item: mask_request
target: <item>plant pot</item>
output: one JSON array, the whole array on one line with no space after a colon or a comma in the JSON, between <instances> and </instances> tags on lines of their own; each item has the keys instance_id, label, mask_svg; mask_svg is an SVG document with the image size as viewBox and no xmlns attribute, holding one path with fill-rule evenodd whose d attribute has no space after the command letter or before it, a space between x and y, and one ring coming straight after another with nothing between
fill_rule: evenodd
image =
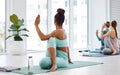
<instances>
[{"instance_id":1,"label":"plant pot","mask_svg":"<svg viewBox=\"0 0 120 75\"><path fill-rule=\"evenodd\" d=\"M25 43L24 41L10 41L9 45L8 46L8 53L11 55L25 55L26 54Z\"/></svg>"}]
</instances>

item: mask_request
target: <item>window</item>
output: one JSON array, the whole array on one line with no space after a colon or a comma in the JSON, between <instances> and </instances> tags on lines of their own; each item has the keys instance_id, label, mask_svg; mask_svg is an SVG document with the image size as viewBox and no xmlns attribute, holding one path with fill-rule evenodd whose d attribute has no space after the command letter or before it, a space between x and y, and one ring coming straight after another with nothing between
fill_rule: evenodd
<instances>
[{"instance_id":1,"label":"window","mask_svg":"<svg viewBox=\"0 0 120 75\"><path fill-rule=\"evenodd\" d=\"M0 0L0 8L1 6L0 11L1 9L0 14L0 52L5 52L2 50L5 50L5 46L4 48L5 44L5 0Z\"/></svg>"},{"instance_id":2,"label":"window","mask_svg":"<svg viewBox=\"0 0 120 75\"><path fill-rule=\"evenodd\" d=\"M41 18L40 28L46 35L47 31L47 0L27 0L27 27L29 30L30 31L28 35L30 36L27 38L27 50L45 50L47 45L45 40L45 42L42 41L42 43L38 36L35 29L34 22L36 16L40 13L42 20Z\"/></svg>"},{"instance_id":3,"label":"window","mask_svg":"<svg viewBox=\"0 0 120 75\"><path fill-rule=\"evenodd\" d=\"M63 27L66 31L68 38L69 36L69 0L59 0L61 1L57 0L51 0L52 2L51 1L52 7L52 26L51 26L53 31L53 29L55 29L54 21L54 17L57 12L58 7L59 8L63 8L65 11L65 20L63 26L65 27ZM69 42L69 37L68 40Z\"/></svg>"},{"instance_id":4,"label":"window","mask_svg":"<svg viewBox=\"0 0 120 75\"><path fill-rule=\"evenodd\" d=\"M47 43L45 42L41 42L41 40L39 39L34 26L34 22L35 18L40 11L41 17L41 21L40 28L44 33L48 33L55 29L54 20L54 16L57 12L58 7L59 8L61 8L65 9L65 21L63 25L65 29L68 36L68 40L74 50L75 49L87 48L87 0L31 0L27 0L27 27L30 31L29 33L30 37L28 38L27 39L27 49L30 50L46 50L47 48ZM72 5L70 2L72 1ZM70 13L71 8L72 10ZM72 19L69 18L72 17ZM69 40L73 39L72 40L72 41ZM72 35L70 34L73 33ZM74 22L71 22L72 21ZM74 24L71 24L72 23ZM71 25L73 26L70 26Z\"/></svg>"},{"instance_id":5,"label":"window","mask_svg":"<svg viewBox=\"0 0 120 75\"><path fill-rule=\"evenodd\" d=\"M77 6L77 0L74 0L74 6Z\"/></svg>"},{"instance_id":6,"label":"window","mask_svg":"<svg viewBox=\"0 0 120 75\"><path fill-rule=\"evenodd\" d=\"M73 49L83 48L81 49L87 48L87 7L86 0L74 0L74 2L75 2L79 5L74 6L73 9L73 15L74 19L73 22L74 20L73 27Z\"/></svg>"}]
</instances>

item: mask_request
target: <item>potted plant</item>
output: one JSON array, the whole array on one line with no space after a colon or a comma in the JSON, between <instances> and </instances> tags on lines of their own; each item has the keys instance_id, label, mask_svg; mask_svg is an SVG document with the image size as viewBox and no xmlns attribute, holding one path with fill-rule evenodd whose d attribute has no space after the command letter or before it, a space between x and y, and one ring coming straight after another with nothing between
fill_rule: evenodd
<instances>
[{"instance_id":1,"label":"potted plant","mask_svg":"<svg viewBox=\"0 0 120 75\"><path fill-rule=\"evenodd\" d=\"M5 39L12 38L12 43L11 41L9 46L10 48L8 49L11 49L10 53L18 55L20 54L24 54L25 52L25 46L24 48L25 44L25 41L24 43L23 37L28 37L28 35L24 32L28 32L28 31L24 26L24 19L20 19L16 16L18 15L12 14L10 17L10 22L12 23L8 30L10 32L8 33L12 33Z\"/></svg>"}]
</instances>

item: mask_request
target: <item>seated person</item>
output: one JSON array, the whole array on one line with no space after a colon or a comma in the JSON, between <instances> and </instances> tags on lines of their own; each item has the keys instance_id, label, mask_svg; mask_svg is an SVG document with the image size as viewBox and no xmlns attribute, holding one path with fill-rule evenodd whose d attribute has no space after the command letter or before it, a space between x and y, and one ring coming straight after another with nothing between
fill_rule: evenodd
<instances>
[{"instance_id":1,"label":"seated person","mask_svg":"<svg viewBox=\"0 0 120 75\"><path fill-rule=\"evenodd\" d=\"M103 29L102 33L105 34L109 31L110 22L106 21L108 22L104 23L104 31ZM101 46L100 50L103 50L104 48L104 38L100 38L98 35L98 30L96 30L96 35L99 41L101 41Z\"/></svg>"},{"instance_id":2,"label":"seated person","mask_svg":"<svg viewBox=\"0 0 120 75\"><path fill-rule=\"evenodd\" d=\"M37 16L35 22L35 27L38 34L40 38L40 39L44 41L44 40L48 40L48 45L47 56L40 61L40 67L43 69L50 69L50 71L54 71L58 69L56 68L62 67L66 67L68 63L72 63L70 59L69 50L69 48L67 44L67 36L64 29L63 28L63 23L65 18L64 13L65 13L64 9L59 8L57 11L57 13L54 18L54 23L56 27L56 30L55 30L49 34L45 35L43 34L38 25L39 25L40 21L40 15Z\"/></svg>"},{"instance_id":3,"label":"seated person","mask_svg":"<svg viewBox=\"0 0 120 75\"><path fill-rule=\"evenodd\" d=\"M119 54L120 50L119 52L119 46L117 33L116 26L117 28L117 23L114 19L111 23L110 30L105 34L101 33L101 38L104 38L104 43L105 47L102 52L104 54L109 55L113 54L111 55L118 54ZM101 29L102 32L105 27L104 24Z\"/></svg>"}]
</instances>

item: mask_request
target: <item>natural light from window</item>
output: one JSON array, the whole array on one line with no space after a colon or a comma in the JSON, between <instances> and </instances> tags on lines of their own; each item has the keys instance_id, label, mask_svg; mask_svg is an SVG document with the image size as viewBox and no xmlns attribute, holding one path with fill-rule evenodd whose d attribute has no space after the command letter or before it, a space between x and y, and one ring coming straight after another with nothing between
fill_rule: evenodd
<instances>
[{"instance_id":1,"label":"natural light from window","mask_svg":"<svg viewBox=\"0 0 120 75\"><path fill-rule=\"evenodd\" d=\"M0 11L0 52L3 52L5 44L5 0L0 0L0 8L1 6Z\"/></svg>"},{"instance_id":2,"label":"natural light from window","mask_svg":"<svg viewBox=\"0 0 120 75\"><path fill-rule=\"evenodd\" d=\"M48 0L50 1L46 0L27 0L27 27L30 31L29 34L29 38L27 38L27 50L46 50L47 48L47 42L44 42L40 40L36 32L34 25L34 21L36 16L40 13L41 15L41 19L40 28L45 34L50 32L47 31L51 31L55 29L54 22L54 15L56 14L56 10L59 8L61 8L65 9L65 21L63 27L64 25L64 29L65 29L68 36L68 40L69 42L73 47L73 49L82 49L87 48L87 0ZM70 1L74 2L73 3L71 7L70 3L71 5ZM70 20L70 16L74 18L71 20ZM73 33L71 38L70 34L71 32ZM70 13L70 9L72 9L72 12L71 12ZM74 23L70 24L71 22L70 21L71 21ZM74 41L69 41L72 39ZM73 25L72 27L69 25ZM72 15L70 14L72 13Z\"/></svg>"},{"instance_id":3,"label":"natural light from window","mask_svg":"<svg viewBox=\"0 0 120 75\"><path fill-rule=\"evenodd\" d=\"M27 50L46 50L46 45L47 47L46 41L44 42L40 40L36 32L34 24L35 17L39 14L41 15L41 19L40 28L46 35L47 31L47 2L46 1L48 0L27 0L27 28L28 28L30 32L29 33L29 37L27 39Z\"/></svg>"}]
</instances>

